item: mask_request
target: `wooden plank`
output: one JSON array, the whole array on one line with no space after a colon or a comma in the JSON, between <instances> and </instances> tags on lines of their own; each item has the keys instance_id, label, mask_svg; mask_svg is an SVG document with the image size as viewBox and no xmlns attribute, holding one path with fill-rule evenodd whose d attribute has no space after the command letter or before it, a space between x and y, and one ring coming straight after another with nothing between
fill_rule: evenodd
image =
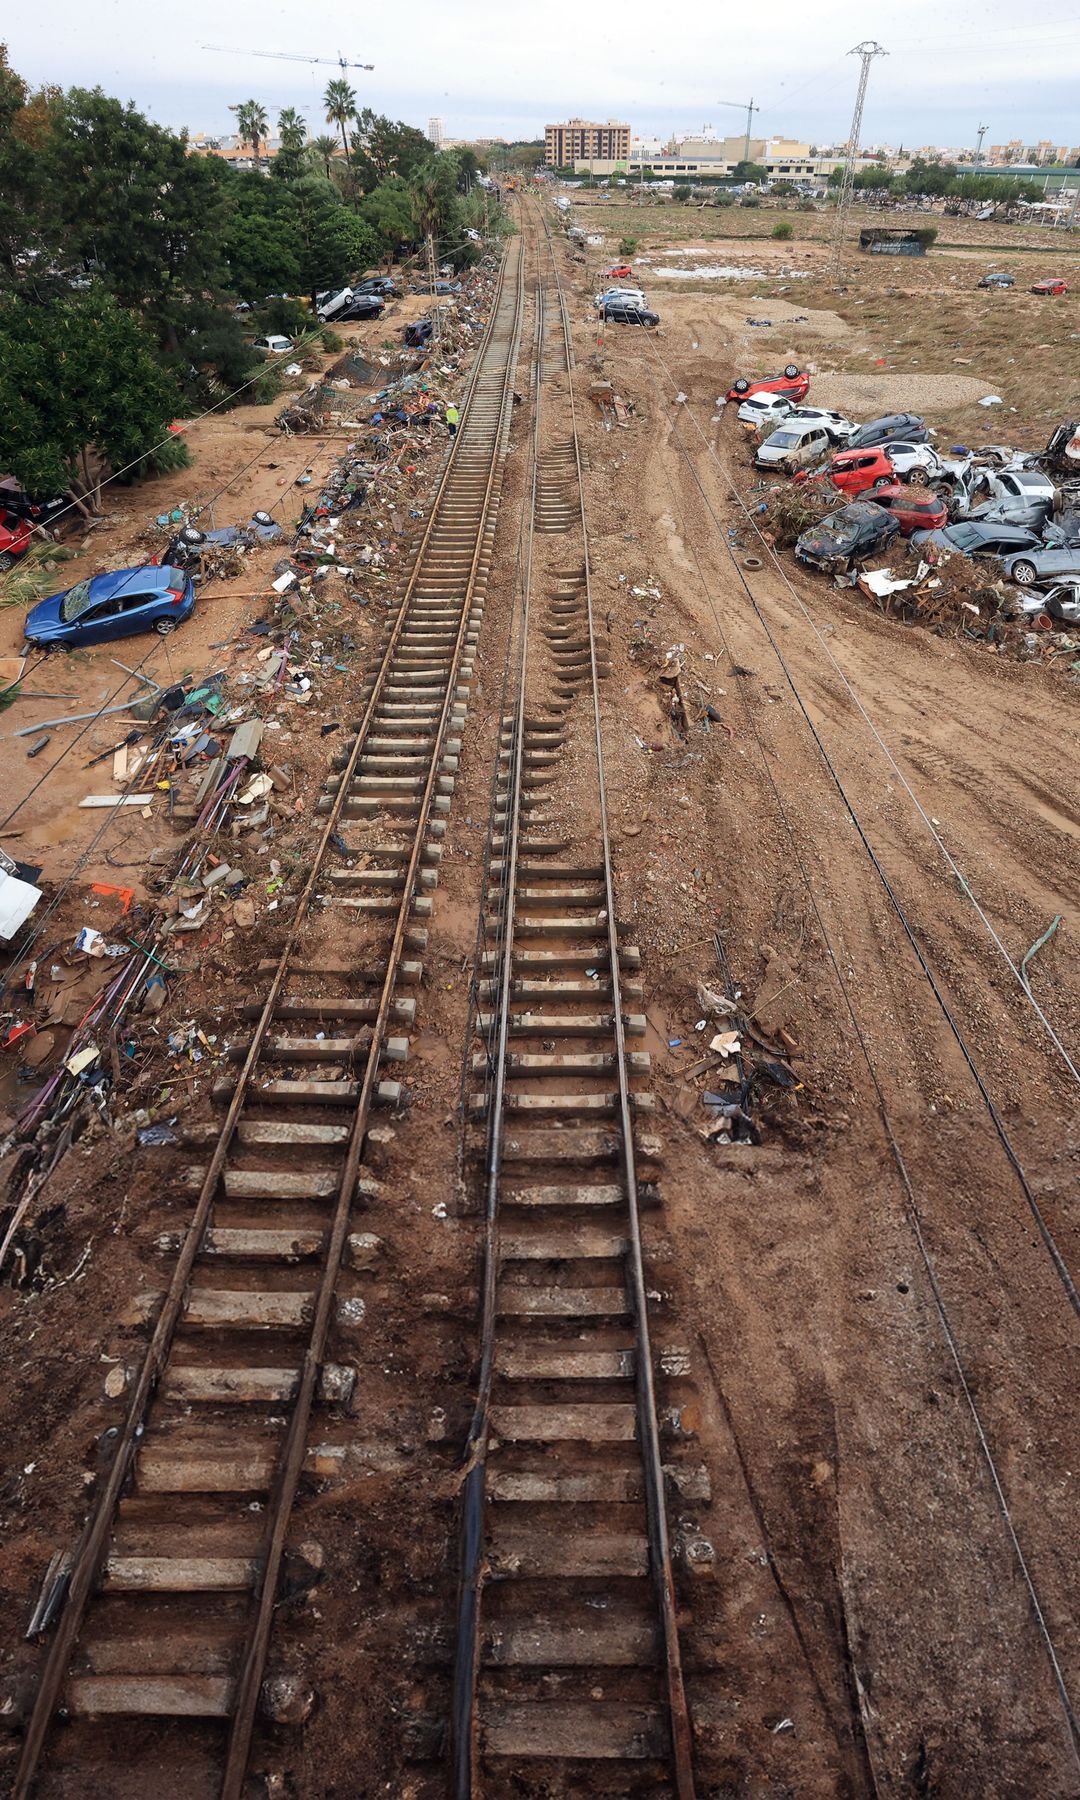
<instances>
[{"instance_id":1,"label":"wooden plank","mask_svg":"<svg viewBox=\"0 0 1080 1800\"><path fill-rule=\"evenodd\" d=\"M488 1545L488 1560L492 1575L499 1578L531 1578L576 1579L611 1577L645 1577L649 1571L648 1541L644 1533L593 1532L576 1526L567 1531L513 1530L496 1525Z\"/></svg>"},{"instance_id":2,"label":"wooden plank","mask_svg":"<svg viewBox=\"0 0 1080 1800\"><path fill-rule=\"evenodd\" d=\"M338 1192L340 1176L336 1170L305 1169L301 1170L248 1170L226 1169L223 1180L225 1194L231 1197L250 1197L283 1199L298 1198L302 1199L333 1198ZM206 1170L201 1164L185 1170L185 1181L189 1191L199 1191L205 1179Z\"/></svg>"},{"instance_id":3,"label":"wooden plank","mask_svg":"<svg viewBox=\"0 0 1080 1800\"><path fill-rule=\"evenodd\" d=\"M205 1629L192 1636L170 1620L160 1633L151 1635L147 1630L119 1637L80 1638L77 1655L90 1675L129 1675L133 1669L146 1674L177 1676L226 1674L233 1668L241 1640L236 1626L222 1634L212 1635Z\"/></svg>"},{"instance_id":4,"label":"wooden plank","mask_svg":"<svg viewBox=\"0 0 1080 1800\"><path fill-rule=\"evenodd\" d=\"M640 1501L645 1495L641 1468L604 1468L565 1474L545 1470L505 1471L493 1466L488 1475L487 1490L490 1500L513 1503L542 1504L550 1503L573 1504L600 1502L623 1503Z\"/></svg>"},{"instance_id":5,"label":"wooden plank","mask_svg":"<svg viewBox=\"0 0 1080 1800\"><path fill-rule=\"evenodd\" d=\"M142 1493L241 1493L265 1492L272 1478L277 1459L271 1450L250 1451L230 1450L194 1452L148 1445L140 1450L135 1471L136 1490Z\"/></svg>"},{"instance_id":6,"label":"wooden plank","mask_svg":"<svg viewBox=\"0 0 1080 1800\"><path fill-rule=\"evenodd\" d=\"M512 1205L532 1208L567 1207L612 1207L624 1204L624 1192L620 1185L598 1183L594 1185L577 1184L562 1186L548 1184L523 1187L506 1191L503 1196L503 1206Z\"/></svg>"},{"instance_id":7,"label":"wooden plank","mask_svg":"<svg viewBox=\"0 0 1080 1800\"><path fill-rule=\"evenodd\" d=\"M498 1312L505 1316L595 1317L600 1316L625 1317L629 1310L625 1291L622 1287L565 1288L519 1286L501 1283L498 1298Z\"/></svg>"},{"instance_id":8,"label":"wooden plank","mask_svg":"<svg viewBox=\"0 0 1080 1800\"><path fill-rule=\"evenodd\" d=\"M618 1259L626 1253L627 1240L624 1234L587 1223L568 1225L553 1225L549 1231L521 1229L504 1231L500 1238L500 1250L503 1261L529 1261L561 1259Z\"/></svg>"},{"instance_id":9,"label":"wooden plank","mask_svg":"<svg viewBox=\"0 0 1080 1800\"><path fill-rule=\"evenodd\" d=\"M201 1250L205 1255L254 1260L292 1261L319 1255L325 1240L325 1233L317 1229L259 1229L218 1227L208 1231Z\"/></svg>"},{"instance_id":10,"label":"wooden plank","mask_svg":"<svg viewBox=\"0 0 1080 1800\"><path fill-rule=\"evenodd\" d=\"M299 1375L299 1369L289 1368L177 1366L171 1363L163 1379L163 1394L167 1399L206 1403L273 1403L291 1399L295 1393Z\"/></svg>"},{"instance_id":11,"label":"wooden plank","mask_svg":"<svg viewBox=\"0 0 1080 1800\"><path fill-rule=\"evenodd\" d=\"M635 1368L633 1349L582 1350L557 1344L528 1344L501 1348L495 1356L498 1373L510 1380L606 1380L631 1378Z\"/></svg>"},{"instance_id":12,"label":"wooden plank","mask_svg":"<svg viewBox=\"0 0 1080 1800\"><path fill-rule=\"evenodd\" d=\"M489 1627L482 1648L482 1658L487 1665L552 1668L557 1667L648 1667L655 1663L658 1647L656 1626L650 1621L616 1616L578 1624L564 1620L551 1620Z\"/></svg>"},{"instance_id":13,"label":"wooden plank","mask_svg":"<svg viewBox=\"0 0 1080 1800\"><path fill-rule=\"evenodd\" d=\"M186 1717L227 1718L231 1715L234 1684L232 1677L175 1674L171 1675L125 1675L76 1677L69 1683L67 1694L71 1712L83 1716L97 1716L117 1714Z\"/></svg>"},{"instance_id":14,"label":"wooden plank","mask_svg":"<svg viewBox=\"0 0 1080 1800\"><path fill-rule=\"evenodd\" d=\"M493 1406L491 1412L492 1429L496 1437L507 1441L545 1443L572 1441L591 1443L633 1441L636 1436L636 1407L631 1403Z\"/></svg>"},{"instance_id":15,"label":"wooden plank","mask_svg":"<svg viewBox=\"0 0 1080 1800\"><path fill-rule=\"evenodd\" d=\"M486 1755L519 1758L647 1760L665 1755L666 1733L663 1716L657 1707L579 1702L508 1702L485 1699L480 1702L481 1738Z\"/></svg>"},{"instance_id":16,"label":"wooden plank","mask_svg":"<svg viewBox=\"0 0 1080 1800\"><path fill-rule=\"evenodd\" d=\"M103 1587L106 1592L179 1592L234 1591L249 1589L254 1585L259 1566L258 1559L241 1557L174 1557L128 1556L110 1554L106 1561Z\"/></svg>"},{"instance_id":17,"label":"wooden plank","mask_svg":"<svg viewBox=\"0 0 1080 1800\"><path fill-rule=\"evenodd\" d=\"M278 1327L299 1328L310 1321L315 1297L311 1292L280 1290L232 1290L207 1287L194 1287L189 1291L183 1314L186 1325L208 1327L227 1326L255 1329Z\"/></svg>"}]
</instances>

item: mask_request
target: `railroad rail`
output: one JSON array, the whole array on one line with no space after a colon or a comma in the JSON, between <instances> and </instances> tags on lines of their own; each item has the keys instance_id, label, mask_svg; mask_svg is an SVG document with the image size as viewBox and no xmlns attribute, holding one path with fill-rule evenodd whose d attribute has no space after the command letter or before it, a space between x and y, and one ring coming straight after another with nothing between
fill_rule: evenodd
<instances>
[{"instance_id":1,"label":"railroad rail","mask_svg":"<svg viewBox=\"0 0 1080 1800\"><path fill-rule=\"evenodd\" d=\"M239 1800L249 1763L294 1500L313 1453L308 1433L317 1404L347 1396L348 1370L330 1361L354 1209L372 1187L364 1150L372 1106L399 1096L384 1067L408 1055L408 1038L393 1032L413 1022L423 949L454 777L491 557L509 425L523 298L522 247L514 243L504 259L500 286L463 405L462 418L378 659L362 690L363 711L342 768L320 803L325 822L281 954L259 968L266 992L245 1009L249 1034L234 1055L241 1066L222 1086L225 1120L193 1128L187 1140L206 1154L185 1173L195 1205L177 1245L171 1280L150 1314L151 1336L131 1383L125 1417L70 1567L67 1590L28 1722L14 1792L22 1800L54 1775L62 1792L98 1793L102 1766L123 1768L125 1789L163 1795L191 1792L196 1774L225 1800ZM346 961L327 962L319 946L329 910L353 914ZM365 853L354 867L341 833L361 835ZM54 1754L50 1732L59 1711L71 1722Z\"/></svg>"},{"instance_id":2,"label":"railroad rail","mask_svg":"<svg viewBox=\"0 0 1080 1800\"><path fill-rule=\"evenodd\" d=\"M516 702L501 726L476 1024L484 1047L474 1055L468 1111L484 1232L479 1373L463 1483L459 1599L451 1712L451 1791L457 1800L486 1794L617 1793L692 1799L694 1784L689 1716L683 1681L666 1502L669 1486L683 1505L707 1496L706 1474L660 1440L679 1415L661 1421L653 1360L675 1379L687 1375L687 1352L652 1345L639 1211L657 1205L658 1142L650 1133L649 1056L627 1044L646 1032L635 975L641 955L617 930L600 711L603 661L596 638L569 321L550 234L542 217L523 220L538 270L531 506L525 546Z\"/></svg>"}]
</instances>

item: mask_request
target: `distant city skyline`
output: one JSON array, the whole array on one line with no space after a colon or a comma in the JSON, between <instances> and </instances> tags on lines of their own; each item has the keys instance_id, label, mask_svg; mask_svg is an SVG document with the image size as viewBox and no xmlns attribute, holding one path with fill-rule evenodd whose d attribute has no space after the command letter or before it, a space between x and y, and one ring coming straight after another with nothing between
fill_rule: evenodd
<instances>
[{"instance_id":1,"label":"distant city skyline","mask_svg":"<svg viewBox=\"0 0 1080 1800\"><path fill-rule=\"evenodd\" d=\"M274 122L281 107L296 106L315 135L326 128L322 95L339 53L375 69L345 71L359 102L424 129L431 118L441 118L446 138L542 138L545 123L577 116L629 120L636 135L691 136L709 122L724 135L738 128L738 107L721 107L717 98L756 99L755 134L790 135L815 144L844 142L855 93L857 62L848 53L862 30L850 8L826 5L811 12L785 0L764 11L731 17L695 0L680 15L677 29L658 31L655 12L631 0L616 19L550 0L541 37L523 31L518 16L467 0L450 9L415 0L407 35L392 10L368 12L347 23L306 24L303 48L297 46L295 15L279 0L234 0L225 25L214 0L185 0L183 54L177 52L174 15L146 9L141 0L106 0L96 10L57 0L47 34L34 15L13 12L4 32L12 65L34 85L99 86L173 128L227 135L235 122L228 108L250 96L262 101ZM1054 0L1033 32L1004 0L961 0L945 15L933 0L913 0L892 35L884 22L877 27L889 54L873 66L864 122L866 141L973 148L984 123L987 144L1072 144L1077 137L1075 65L1080 44L1080 21ZM291 52L319 63L274 61L255 51ZM237 48L224 55L206 49L224 35Z\"/></svg>"}]
</instances>

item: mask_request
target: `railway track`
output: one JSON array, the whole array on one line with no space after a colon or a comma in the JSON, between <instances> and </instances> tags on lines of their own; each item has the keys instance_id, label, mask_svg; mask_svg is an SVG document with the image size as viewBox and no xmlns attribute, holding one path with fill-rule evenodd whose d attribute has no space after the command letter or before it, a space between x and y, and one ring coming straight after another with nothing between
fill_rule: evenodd
<instances>
[{"instance_id":1,"label":"railway track","mask_svg":"<svg viewBox=\"0 0 1080 1800\"><path fill-rule=\"evenodd\" d=\"M633 1045L644 1035L638 951L618 933L605 791L599 684L605 671L596 636L568 319L559 274L545 221L526 216L527 243L538 267L532 493L525 549L516 701L501 726L476 1024L483 1046L473 1057L467 1144L485 1237L479 1376L463 1484L460 1591L451 1720L451 1790L456 1800L487 1794L694 1795L694 1780L666 1508L669 1493L684 1507L708 1496L707 1478L679 1442L679 1407L660 1413L657 1371L676 1384L689 1373L687 1352L652 1344L640 1214L659 1203L648 1054Z\"/></svg>"},{"instance_id":2,"label":"railway track","mask_svg":"<svg viewBox=\"0 0 1080 1800\"><path fill-rule=\"evenodd\" d=\"M161 1245L175 1257L168 1287L150 1309L148 1348L131 1378L125 1417L70 1566L66 1595L42 1669L13 1792L100 1794L124 1793L241 1796L264 1688L273 1615L288 1568L290 1514L305 1468L325 1473L310 1427L325 1406L349 1397L349 1369L331 1360L337 1334L348 1331L351 1223L372 1181L364 1150L372 1106L399 1097L385 1066L406 1056L450 797L494 538L522 310L523 257L512 244L463 408L463 418L383 645L362 692L363 712L342 768L320 803L325 822L281 956L259 968L263 993L246 1008L237 1069L222 1086L225 1120L194 1128L188 1141L199 1156L184 1173L194 1203L186 1230ZM347 915L347 958L329 961L321 943L331 918L336 942Z\"/></svg>"}]
</instances>

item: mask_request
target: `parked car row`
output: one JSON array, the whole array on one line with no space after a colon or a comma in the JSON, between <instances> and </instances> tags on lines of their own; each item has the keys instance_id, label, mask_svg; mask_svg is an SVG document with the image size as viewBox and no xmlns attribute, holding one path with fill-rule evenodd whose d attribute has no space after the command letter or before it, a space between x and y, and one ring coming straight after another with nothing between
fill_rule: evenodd
<instances>
[{"instance_id":1,"label":"parked car row","mask_svg":"<svg viewBox=\"0 0 1080 1800\"><path fill-rule=\"evenodd\" d=\"M734 382L725 399L738 403L738 419L762 433L752 458L759 469L791 476L794 482L826 486L845 502L801 534L794 550L799 561L830 572L848 568L868 555L883 551L902 534L917 552L943 551L996 560L1006 578L1025 588L1047 583L1080 593L1080 434L1073 420L1056 429L1042 454L1019 452L1005 444L970 450L958 445L945 454L930 443L931 430L918 414L888 414L859 425L834 410L801 404L810 388L809 375L790 364L778 376ZM1071 620L1071 600L1055 599Z\"/></svg>"},{"instance_id":2,"label":"parked car row","mask_svg":"<svg viewBox=\"0 0 1080 1800\"><path fill-rule=\"evenodd\" d=\"M1043 296L1060 296L1068 293L1068 284L1064 279L1057 277L1047 277L1034 282L1029 289L1032 294ZM1015 286L1015 277L1005 272L988 272L976 283L979 289L1010 289Z\"/></svg>"}]
</instances>

